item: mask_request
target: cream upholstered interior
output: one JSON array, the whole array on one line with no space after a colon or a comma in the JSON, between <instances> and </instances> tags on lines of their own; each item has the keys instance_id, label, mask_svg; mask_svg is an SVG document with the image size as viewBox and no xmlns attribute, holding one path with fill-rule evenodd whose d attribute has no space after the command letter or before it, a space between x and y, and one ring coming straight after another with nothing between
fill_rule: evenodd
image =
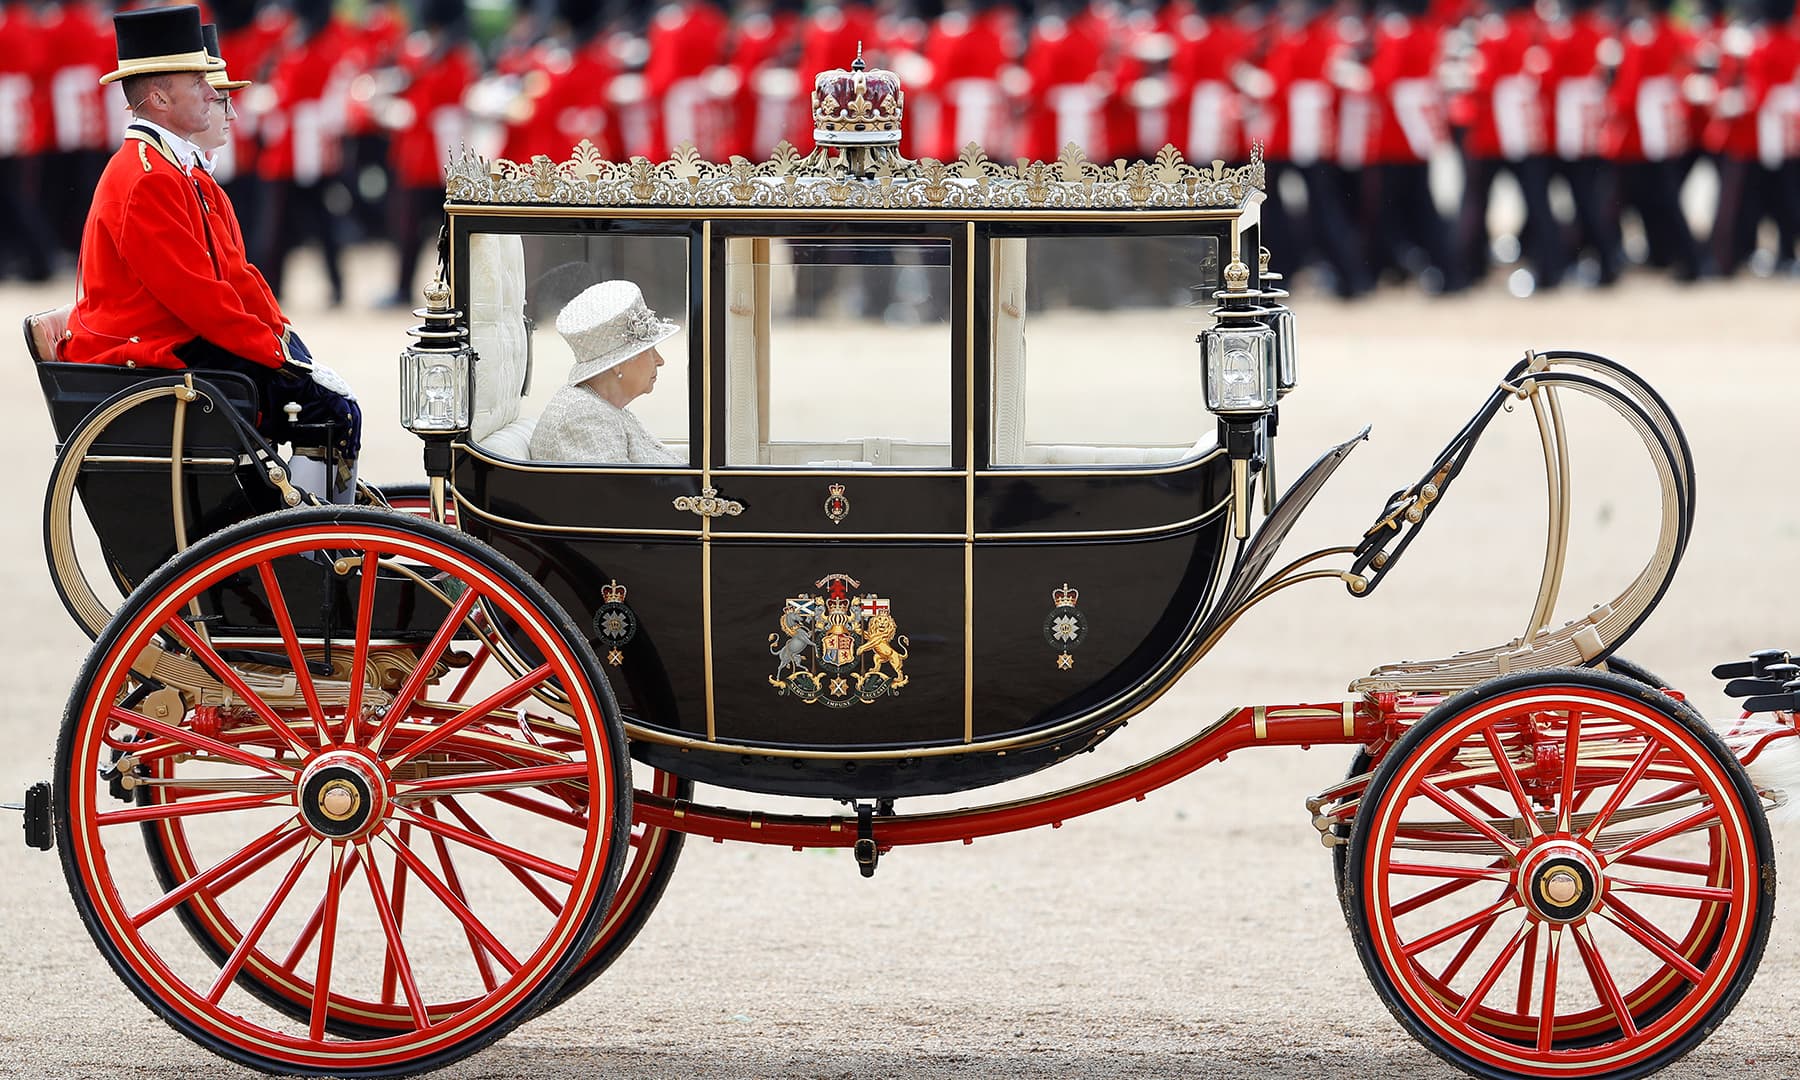
<instances>
[{"instance_id":1,"label":"cream upholstered interior","mask_svg":"<svg viewBox=\"0 0 1800 1080\"><path fill-rule=\"evenodd\" d=\"M474 442L499 450L492 438L518 421L528 359L529 333L525 321L525 265L523 239L515 234L474 233L470 239L469 320L471 345L477 355L470 436ZM529 443L530 431L526 428L522 442Z\"/></svg>"}]
</instances>

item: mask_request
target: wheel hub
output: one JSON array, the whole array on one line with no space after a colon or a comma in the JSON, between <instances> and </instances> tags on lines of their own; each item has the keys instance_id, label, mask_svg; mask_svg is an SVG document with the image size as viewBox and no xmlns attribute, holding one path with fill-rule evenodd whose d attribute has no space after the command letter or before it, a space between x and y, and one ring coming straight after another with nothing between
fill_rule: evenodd
<instances>
[{"instance_id":1,"label":"wheel hub","mask_svg":"<svg viewBox=\"0 0 1800 1080\"><path fill-rule=\"evenodd\" d=\"M1596 906L1604 890L1604 875L1598 858L1585 846L1571 839L1548 840L1531 849L1520 863L1517 880L1521 898L1529 910L1544 920L1557 923L1571 923L1587 917Z\"/></svg>"},{"instance_id":2,"label":"wheel hub","mask_svg":"<svg viewBox=\"0 0 1800 1080\"><path fill-rule=\"evenodd\" d=\"M303 770L299 781L297 801L302 818L311 829L322 837L335 840L356 839L373 830L385 817L388 804L387 784L378 765L353 749L327 751L316 758Z\"/></svg>"}]
</instances>

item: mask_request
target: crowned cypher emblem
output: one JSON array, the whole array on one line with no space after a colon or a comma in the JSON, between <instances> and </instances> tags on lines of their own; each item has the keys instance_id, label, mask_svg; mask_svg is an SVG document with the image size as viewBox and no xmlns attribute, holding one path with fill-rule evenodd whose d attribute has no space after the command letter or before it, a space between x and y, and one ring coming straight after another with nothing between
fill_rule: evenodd
<instances>
[{"instance_id":1,"label":"crowned cypher emblem","mask_svg":"<svg viewBox=\"0 0 1800 1080\"><path fill-rule=\"evenodd\" d=\"M835 524L840 523L847 517L850 511L850 504L845 492L845 485L838 483L833 483L828 486L828 494L824 504L824 511L829 520Z\"/></svg>"},{"instance_id":2,"label":"crowned cypher emblem","mask_svg":"<svg viewBox=\"0 0 1800 1080\"><path fill-rule=\"evenodd\" d=\"M1052 590L1053 607L1044 624L1044 632L1047 643L1060 651L1055 663L1060 670L1071 670L1074 662L1073 650L1085 641L1088 631L1086 616L1078 608L1079 590L1072 588L1065 582L1061 588Z\"/></svg>"},{"instance_id":3,"label":"crowned cypher emblem","mask_svg":"<svg viewBox=\"0 0 1800 1080\"><path fill-rule=\"evenodd\" d=\"M614 580L601 589L603 603L594 616L594 628L597 637L609 646L605 659L613 666L621 666L623 658L622 649L634 639L638 629L638 619L634 612L625 602L627 589Z\"/></svg>"},{"instance_id":4,"label":"crowned cypher emblem","mask_svg":"<svg viewBox=\"0 0 1800 1080\"><path fill-rule=\"evenodd\" d=\"M786 598L778 621L779 633L768 634L769 652L777 658L777 670L767 681L783 696L793 696L808 704L821 701L829 707L842 708L896 693L909 683L904 671L910 642L900 633L888 599L871 593L853 593L861 584L847 575L834 573L814 583L823 593Z\"/></svg>"}]
</instances>

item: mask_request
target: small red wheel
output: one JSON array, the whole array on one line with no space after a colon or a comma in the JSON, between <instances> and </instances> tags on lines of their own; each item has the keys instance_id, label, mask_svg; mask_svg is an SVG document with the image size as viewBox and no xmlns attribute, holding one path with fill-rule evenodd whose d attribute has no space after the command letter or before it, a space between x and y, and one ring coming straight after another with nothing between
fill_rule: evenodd
<instances>
[{"instance_id":1,"label":"small red wheel","mask_svg":"<svg viewBox=\"0 0 1800 1080\"><path fill-rule=\"evenodd\" d=\"M1697 1044L1737 1002L1760 961L1773 909L1774 862L1763 808L1741 767L1693 711L1631 679L1582 669L1504 676L1446 701L1411 727L1376 770L1355 820L1346 870L1346 909L1364 966L1377 990L1414 1037L1453 1064L1479 1076L1637 1077L1667 1065Z\"/></svg>"},{"instance_id":2,"label":"small red wheel","mask_svg":"<svg viewBox=\"0 0 1800 1080\"><path fill-rule=\"evenodd\" d=\"M71 893L96 942L128 986L177 1029L227 1057L267 1071L352 1076L394 1075L436 1068L480 1049L549 1003L601 932L630 844L630 772L618 710L582 633L529 575L467 535L394 511L318 507L261 518L213 536L161 569L131 596L93 649L72 696L58 750L57 831ZM494 669L475 681L439 662L477 604L504 617L539 661L521 676ZM377 669L369 658L384 647L402 658L386 679L334 679L309 659L326 639L355 673ZM236 648L225 626L268 621L280 652ZM108 788L151 793L123 806ZM216 604L230 619L190 620Z\"/></svg>"}]
</instances>

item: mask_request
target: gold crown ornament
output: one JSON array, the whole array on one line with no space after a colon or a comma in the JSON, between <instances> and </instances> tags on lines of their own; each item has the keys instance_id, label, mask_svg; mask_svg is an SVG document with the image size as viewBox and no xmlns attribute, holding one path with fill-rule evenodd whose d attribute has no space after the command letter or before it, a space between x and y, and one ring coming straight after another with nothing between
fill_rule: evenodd
<instances>
[{"instance_id":1,"label":"gold crown ornament","mask_svg":"<svg viewBox=\"0 0 1800 1080\"><path fill-rule=\"evenodd\" d=\"M627 593L627 589L614 580L601 588L603 604L624 603Z\"/></svg>"},{"instance_id":2,"label":"gold crown ornament","mask_svg":"<svg viewBox=\"0 0 1800 1080\"><path fill-rule=\"evenodd\" d=\"M849 69L833 69L816 74L811 100L815 143L820 146L849 147L898 146L900 140L904 97L899 78L892 71L867 68L859 41L857 55Z\"/></svg>"}]
</instances>

